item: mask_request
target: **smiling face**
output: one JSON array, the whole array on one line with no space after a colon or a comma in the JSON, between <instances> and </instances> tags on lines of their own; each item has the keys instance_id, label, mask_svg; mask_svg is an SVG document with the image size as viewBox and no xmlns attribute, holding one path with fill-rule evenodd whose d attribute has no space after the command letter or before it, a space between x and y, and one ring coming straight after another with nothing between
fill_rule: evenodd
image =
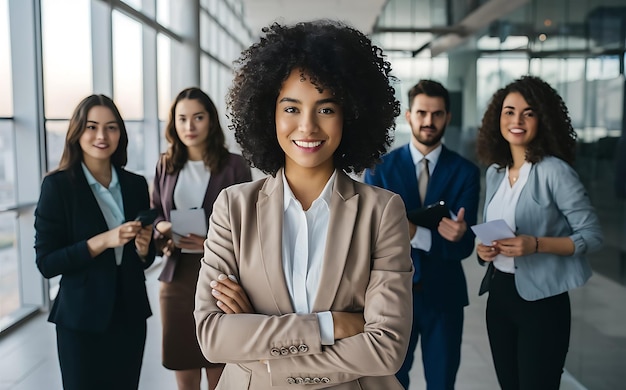
<instances>
[{"instance_id":1,"label":"smiling face","mask_svg":"<svg viewBox=\"0 0 626 390\"><path fill-rule=\"evenodd\" d=\"M210 122L208 113L200 101L193 99L182 99L177 104L175 110L175 126L176 132L180 140L188 149L190 158L194 160L201 160L205 142L208 135Z\"/></svg>"},{"instance_id":2,"label":"smiling face","mask_svg":"<svg viewBox=\"0 0 626 390\"><path fill-rule=\"evenodd\" d=\"M535 113L520 93L516 92L511 92L505 98L503 102L500 118L500 130L502 135L512 148L521 148L525 149L536 136L538 129L538 119Z\"/></svg>"},{"instance_id":3,"label":"smiling face","mask_svg":"<svg viewBox=\"0 0 626 390\"><path fill-rule=\"evenodd\" d=\"M117 149L120 139L121 134L119 125L112 111L108 107L102 106L94 106L89 111L87 115L86 128L80 137L79 142L83 155L83 160L88 166L92 163L96 163L110 160L111 156Z\"/></svg>"},{"instance_id":4,"label":"smiling face","mask_svg":"<svg viewBox=\"0 0 626 390\"><path fill-rule=\"evenodd\" d=\"M451 114L446 111L444 98L439 96L433 97L420 93L414 97L410 110L405 113L405 117L411 127L412 133L412 141L414 145L422 154L426 155L440 144L447 125L451 118Z\"/></svg>"},{"instance_id":5,"label":"smiling face","mask_svg":"<svg viewBox=\"0 0 626 390\"><path fill-rule=\"evenodd\" d=\"M334 169L333 155L341 141L343 126L343 112L338 102L327 87L321 92L311 82L307 74L299 69L294 69L284 82L277 99L275 112L276 132L279 144L285 153L285 171L307 170L326 171L331 175Z\"/></svg>"}]
</instances>

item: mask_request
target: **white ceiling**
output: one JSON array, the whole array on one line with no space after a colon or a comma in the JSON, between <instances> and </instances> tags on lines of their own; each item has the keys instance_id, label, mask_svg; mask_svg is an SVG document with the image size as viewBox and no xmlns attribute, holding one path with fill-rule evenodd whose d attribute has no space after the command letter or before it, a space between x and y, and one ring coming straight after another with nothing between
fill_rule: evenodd
<instances>
[{"instance_id":1,"label":"white ceiling","mask_svg":"<svg viewBox=\"0 0 626 390\"><path fill-rule=\"evenodd\" d=\"M253 34L260 35L262 28L276 22L283 24L292 24L298 22L324 18L333 19L343 21L366 34L370 34L377 18L387 0L244 0L244 9L246 22L250 27Z\"/></svg>"}]
</instances>

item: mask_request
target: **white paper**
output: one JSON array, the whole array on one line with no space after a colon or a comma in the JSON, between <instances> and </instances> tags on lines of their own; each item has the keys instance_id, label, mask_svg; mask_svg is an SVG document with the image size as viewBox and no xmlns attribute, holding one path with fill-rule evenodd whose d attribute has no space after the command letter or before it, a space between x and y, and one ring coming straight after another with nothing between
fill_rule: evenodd
<instances>
[{"instance_id":1,"label":"white paper","mask_svg":"<svg viewBox=\"0 0 626 390\"><path fill-rule=\"evenodd\" d=\"M495 241L506 238L511 238L515 237L515 234L503 219L499 219L472 226L471 227L472 230L481 242L485 245L491 245L493 241Z\"/></svg>"},{"instance_id":2,"label":"white paper","mask_svg":"<svg viewBox=\"0 0 626 390\"><path fill-rule=\"evenodd\" d=\"M175 209L170 211L170 217L172 225L172 237L176 245L180 238L189 234L195 234L199 236L207 236L207 230L206 217L203 208L195 208L191 209L182 209L184 210Z\"/></svg>"}]
</instances>

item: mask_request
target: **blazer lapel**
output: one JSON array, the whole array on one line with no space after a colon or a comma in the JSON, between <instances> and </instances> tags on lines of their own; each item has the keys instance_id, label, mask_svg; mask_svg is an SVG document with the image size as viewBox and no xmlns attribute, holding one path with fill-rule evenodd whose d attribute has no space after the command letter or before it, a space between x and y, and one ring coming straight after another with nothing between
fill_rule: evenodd
<instances>
[{"instance_id":1,"label":"blazer lapel","mask_svg":"<svg viewBox=\"0 0 626 390\"><path fill-rule=\"evenodd\" d=\"M338 171L331 198L329 223L326 246L318 291L314 301L312 312L318 312L327 310L332 306L343 275L349 251L352 236L358 212L359 195L355 192L354 184L350 178L342 172Z\"/></svg>"},{"instance_id":2,"label":"blazer lapel","mask_svg":"<svg viewBox=\"0 0 626 390\"><path fill-rule=\"evenodd\" d=\"M282 234L284 210L283 201L283 194L282 169L273 177L269 176L259 194L257 205L257 220L259 236L259 244L261 248L261 259L266 277L269 275L273 277L272 280L266 279L273 298L280 314L290 313L294 312L290 296L284 276L284 271L282 265ZM278 236L278 245L276 245L277 239Z\"/></svg>"},{"instance_id":3,"label":"blazer lapel","mask_svg":"<svg viewBox=\"0 0 626 390\"><path fill-rule=\"evenodd\" d=\"M505 173L505 169L497 170L491 175L486 175L487 184L486 185L486 193L484 206L483 211L483 221L486 222L487 210L488 206L496 192L499 187L499 185L504 179Z\"/></svg>"}]
</instances>

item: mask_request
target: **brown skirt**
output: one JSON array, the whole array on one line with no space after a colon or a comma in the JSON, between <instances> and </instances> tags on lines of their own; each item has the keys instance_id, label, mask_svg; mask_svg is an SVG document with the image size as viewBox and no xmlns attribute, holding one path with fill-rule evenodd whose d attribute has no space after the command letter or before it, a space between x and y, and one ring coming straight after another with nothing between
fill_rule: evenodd
<instances>
[{"instance_id":1,"label":"brown skirt","mask_svg":"<svg viewBox=\"0 0 626 390\"><path fill-rule=\"evenodd\" d=\"M205 359L201 351L196 337L195 322L193 315L195 298L195 293L202 254L194 254L186 253L180 255L177 261L173 280L168 283L162 282L160 292L160 302L162 325L162 363L164 367L173 370L183 370L207 367L218 367L224 365L212 363Z\"/></svg>"}]
</instances>

